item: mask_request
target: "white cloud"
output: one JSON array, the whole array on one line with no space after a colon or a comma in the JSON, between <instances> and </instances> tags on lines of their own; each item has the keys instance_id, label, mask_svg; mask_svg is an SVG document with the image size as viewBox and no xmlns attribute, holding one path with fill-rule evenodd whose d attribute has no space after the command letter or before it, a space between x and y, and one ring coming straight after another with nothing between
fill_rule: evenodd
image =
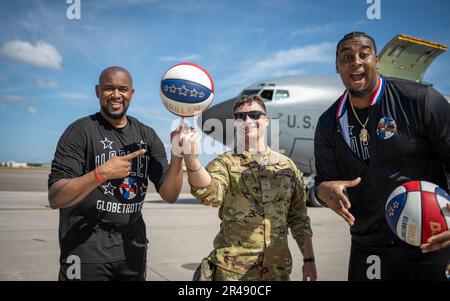
<instances>
[{"instance_id":1,"label":"white cloud","mask_svg":"<svg viewBox=\"0 0 450 301\"><path fill-rule=\"evenodd\" d=\"M159 60L163 62L185 62L189 61L198 60L200 59L200 55L196 54L189 54L191 55L179 56L168 56L160 57Z\"/></svg>"},{"instance_id":2,"label":"white cloud","mask_svg":"<svg viewBox=\"0 0 450 301\"><path fill-rule=\"evenodd\" d=\"M304 69L300 68L296 68L298 69L292 69L282 70L278 71L273 74L273 77L289 76L298 75L305 75L309 73Z\"/></svg>"},{"instance_id":3,"label":"white cloud","mask_svg":"<svg viewBox=\"0 0 450 301\"><path fill-rule=\"evenodd\" d=\"M42 88L58 88L59 86L58 82L53 80L47 80L49 81L42 80L38 80L36 83L37 87Z\"/></svg>"},{"instance_id":4,"label":"white cloud","mask_svg":"<svg viewBox=\"0 0 450 301\"><path fill-rule=\"evenodd\" d=\"M94 92L92 92L92 95L80 92L62 92L51 96L56 97L63 100L63 99L78 100L92 100L95 96Z\"/></svg>"},{"instance_id":5,"label":"white cloud","mask_svg":"<svg viewBox=\"0 0 450 301\"><path fill-rule=\"evenodd\" d=\"M281 76L300 74L305 74L305 66L315 63L332 63L334 60L334 50L335 44L327 42L317 44L309 45L302 47L296 47L286 50L281 50L276 52L264 59L257 61L251 61L244 63L242 69L222 81L222 85L230 90L237 89L242 89L244 85L247 85L256 81Z\"/></svg>"},{"instance_id":6,"label":"white cloud","mask_svg":"<svg viewBox=\"0 0 450 301\"><path fill-rule=\"evenodd\" d=\"M92 11L97 9L87 7L90 4L97 4L97 1L81 1L82 9L81 22L68 20L65 11L61 12L61 5L47 5L42 3L34 7L26 13L22 14L15 19L14 23L10 25L15 30L18 28L23 29L34 37L42 37L47 36L50 32L53 41L58 41L58 45L62 45L66 48L75 48L80 53L85 55L87 59L97 66L101 66L92 54L87 44L91 44L96 45L90 41L90 37L94 37L96 33L104 31L101 24L83 17L86 10ZM103 9L102 5L98 9Z\"/></svg>"},{"instance_id":7,"label":"white cloud","mask_svg":"<svg viewBox=\"0 0 450 301\"><path fill-rule=\"evenodd\" d=\"M57 51L55 47L47 43L42 41L38 41L35 46L26 41L16 40L6 42L0 50L0 54L6 58L33 65L46 68L55 69L61 69L62 55Z\"/></svg>"},{"instance_id":8,"label":"white cloud","mask_svg":"<svg viewBox=\"0 0 450 301\"><path fill-rule=\"evenodd\" d=\"M38 111L36 107L32 106L28 106L27 108L27 112L32 115L35 116L39 115L38 114Z\"/></svg>"},{"instance_id":9,"label":"white cloud","mask_svg":"<svg viewBox=\"0 0 450 301\"><path fill-rule=\"evenodd\" d=\"M5 96L1 96L0 99L4 102L12 103L15 104L19 104L25 102L25 99L23 97L15 95L3 95Z\"/></svg>"},{"instance_id":10,"label":"white cloud","mask_svg":"<svg viewBox=\"0 0 450 301\"><path fill-rule=\"evenodd\" d=\"M265 73L270 72L273 70L288 69L302 63L308 63L319 62L321 63L333 61L333 55L331 51L334 49L335 45L332 43L324 42L324 43L302 47L297 47L287 50L282 50L277 52L268 58L254 63L253 67L248 70L249 73Z\"/></svg>"},{"instance_id":11,"label":"white cloud","mask_svg":"<svg viewBox=\"0 0 450 301\"><path fill-rule=\"evenodd\" d=\"M333 32L339 32L343 30L349 30L353 28L362 26L368 23L362 19L361 20L357 20L349 23L345 22L335 22L331 23L312 26L305 26L291 32L289 36L290 38L294 38L299 36L314 35Z\"/></svg>"},{"instance_id":12,"label":"white cloud","mask_svg":"<svg viewBox=\"0 0 450 301\"><path fill-rule=\"evenodd\" d=\"M6 102L14 105L18 105L22 107L22 105L25 105L28 113L36 117L39 113L37 108L33 105L33 101L26 99L21 96L15 95L2 95L4 96L0 96L0 101L2 102Z\"/></svg>"},{"instance_id":13,"label":"white cloud","mask_svg":"<svg viewBox=\"0 0 450 301\"><path fill-rule=\"evenodd\" d=\"M314 34L324 32L328 32L331 30L336 29L339 24L340 23L333 23L329 24L314 26L309 26L301 28L292 32L291 32L290 36L291 38L299 36L304 35Z\"/></svg>"},{"instance_id":14,"label":"white cloud","mask_svg":"<svg viewBox=\"0 0 450 301\"><path fill-rule=\"evenodd\" d=\"M137 105L130 107L129 112L129 113L138 115L155 120L155 119L169 124L173 122L174 118L170 118L171 114L166 111L164 111L157 109L149 109L142 106L135 106Z\"/></svg>"}]
</instances>

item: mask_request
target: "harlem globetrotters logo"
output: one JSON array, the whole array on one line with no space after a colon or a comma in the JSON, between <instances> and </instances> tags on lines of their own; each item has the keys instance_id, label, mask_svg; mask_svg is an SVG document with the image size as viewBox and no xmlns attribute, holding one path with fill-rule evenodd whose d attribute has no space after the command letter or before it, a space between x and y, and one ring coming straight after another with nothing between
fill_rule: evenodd
<instances>
[{"instance_id":1,"label":"harlem globetrotters logo","mask_svg":"<svg viewBox=\"0 0 450 301\"><path fill-rule=\"evenodd\" d=\"M123 183L119 185L119 188L122 195L125 199L129 200L134 199L138 192L138 187L135 179L129 177L124 179Z\"/></svg>"}]
</instances>

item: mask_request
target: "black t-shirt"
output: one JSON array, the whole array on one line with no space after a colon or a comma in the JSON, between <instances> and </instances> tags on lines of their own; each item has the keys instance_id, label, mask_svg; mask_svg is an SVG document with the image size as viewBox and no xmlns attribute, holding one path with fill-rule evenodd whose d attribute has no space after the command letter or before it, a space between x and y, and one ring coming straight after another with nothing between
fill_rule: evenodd
<instances>
[{"instance_id":1,"label":"black t-shirt","mask_svg":"<svg viewBox=\"0 0 450 301\"><path fill-rule=\"evenodd\" d=\"M122 156L141 149L147 149L146 153L132 160L132 167L130 177L108 181L100 185L89 194L83 201L71 207L60 209L59 235L62 261L70 255L78 255L83 263L110 262L126 259L127 254L132 253L132 246L146 244L145 227L141 212L143 206L149 178L158 192L168 168L167 158L163 144L152 128L146 126L133 117L128 116L128 123L124 128L118 129L114 127L99 113L79 119L69 126L59 140L48 181L49 187L58 180L79 177L93 170L115 156ZM133 241L137 243L126 243Z\"/></svg>"},{"instance_id":2,"label":"black t-shirt","mask_svg":"<svg viewBox=\"0 0 450 301\"><path fill-rule=\"evenodd\" d=\"M316 188L322 181L341 180L351 180L361 176L361 183L355 187L346 189L352 206L350 212L356 217L356 224L350 228L352 239L365 246L388 245L395 235L390 229L386 221L385 204L390 194L399 186L409 181L418 180L431 182L448 191L448 185L444 171L450 172L450 106L444 97L430 86L399 79L385 79L385 89L380 91L380 98L367 109L369 116L367 127L370 134L370 165L364 163L350 151L344 126L346 122L344 115L340 112L342 107L341 96L320 118L316 129L315 144L315 159L317 174L315 181ZM345 106L348 119L352 115L348 109L350 105L347 98ZM362 122L364 117L361 112L359 116ZM354 134L359 133L353 129Z\"/></svg>"},{"instance_id":3,"label":"black t-shirt","mask_svg":"<svg viewBox=\"0 0 450 301\"><path fill-rule=\"evenodd\" d=\"M352 150L355 154L357 156L368 164L369 164L370 156L369 152L370 148L370 136L368 135L368 142L362 142L359 136L362 129L362 125L358 122L349 103L347 107L348 123L348 127L350 141L350 145ZM360 121L364 124L368 117L368 108L363 109L359 109L355 108L356 113ZM369 134L368 126L365 127Z\"/></svg>"}]
</instances>

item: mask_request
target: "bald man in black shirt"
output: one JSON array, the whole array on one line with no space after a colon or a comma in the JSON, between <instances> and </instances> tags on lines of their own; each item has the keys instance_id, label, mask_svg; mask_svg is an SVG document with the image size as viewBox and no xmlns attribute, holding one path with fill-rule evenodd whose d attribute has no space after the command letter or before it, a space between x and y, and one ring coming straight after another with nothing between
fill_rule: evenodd
<instances>
[{"instance_id":1,"label":"bald man in black shirt","mask_svg":"<svg viewBox=\"0 0 450 301\"><path fill-rule=\"evenodd\" d=\"M149 180L153 183L161 198L168 202L176 202L182 187L182 157L172 156L169 166L162 142L153 129L143 124L126 113L134 93L132 78L128 71L121 67L110 67L103 70L95 89L100 105L100 112L77 120L69 126L59 140L48 181L50 206L54 209L60 209L59 236L61 250L59 280L145 280L146 270L147 241L144 221L141 213ZM171 133L172 138L179 130Z\"/></svg>"}]
</instances>

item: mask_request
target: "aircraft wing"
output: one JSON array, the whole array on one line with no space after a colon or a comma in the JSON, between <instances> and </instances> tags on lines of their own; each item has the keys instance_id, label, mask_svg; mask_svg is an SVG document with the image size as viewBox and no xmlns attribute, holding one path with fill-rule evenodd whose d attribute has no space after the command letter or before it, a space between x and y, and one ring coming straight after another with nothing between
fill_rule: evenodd
<instances>
[{"instance_id":1,"label":"aircraft wing","mask_svg":"<svg viewBox=\"0 0 450 301\"><path fill-rule=\"evenodd\" d=\"M447 50L447 46L435 42L431 42L405 35L397 35L382 49L379 55L379 73L385 76L401 78L418 82L422 82L425 72L436 57Z\"/></svg>"}]
</instances>

